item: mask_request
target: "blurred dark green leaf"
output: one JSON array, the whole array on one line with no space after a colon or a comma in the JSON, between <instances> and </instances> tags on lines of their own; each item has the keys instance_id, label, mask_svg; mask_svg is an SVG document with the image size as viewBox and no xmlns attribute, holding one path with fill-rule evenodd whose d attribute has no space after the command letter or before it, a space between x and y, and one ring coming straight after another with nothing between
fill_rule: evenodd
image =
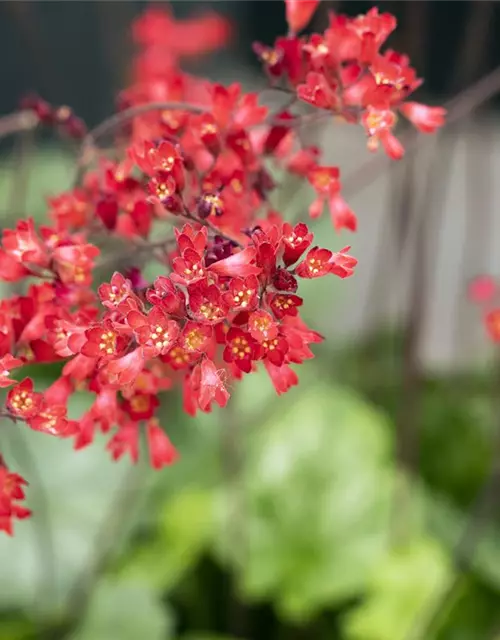
<instances>
[{"instance_id":1,"label":"blurred dark green leaf","mask_svg":"<svg viewBox=\"0 0 500 640\"><path fill-rule=\"evenodd\" d=\"M286 399L278 416L249 430L244 442L247 459L242 482L221 490L219 494L219 534L216 539L218 555L232 565L239 575L243 593L252 599L272 599L284 616L298 620L308 618L325 605L344 601L363 592L372 571L385 552L387 541L387 525L393 476L391 467L389 433L383 417L352 392L318 383L291 401Z\"/></svg>"},{"instance_id":2,"label":"blurred dark green leaf","mask_svg":"<svg viewBox=\"0 0 500 640\"><path fill-rule=\"evenodd\" d=\"M415 540L403 547L394 548L380 563L374 571L365 595L365 601L345 618L346 637L350 640L402 640L408 638L422 638L428 636L412 635L436 597L440 595L452 577L452 570L446 550L430 537Z\"/></svg>"},{"instance_id":3,"label":"blurred dark green leaf","mask_svg":"<svg viewBox=\"0 0 500 640\"><path fill-rule=\"evenodd\" d=\"M172 623L168 610L155 593L145 582L103 579L94 591L89 610L81 628L74 636L73 640L136 640L141 637L150 640L169 640L172 636Z\"/></svg>"}]
</instances>

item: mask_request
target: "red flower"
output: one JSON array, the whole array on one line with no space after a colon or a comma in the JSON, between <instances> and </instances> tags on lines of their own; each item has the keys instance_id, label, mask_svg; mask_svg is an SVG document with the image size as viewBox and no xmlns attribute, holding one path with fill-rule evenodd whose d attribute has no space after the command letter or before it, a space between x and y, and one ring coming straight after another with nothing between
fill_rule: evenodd
<instances>
[{"instance_id":1,"label":"red flower","mask_svg":"<svg viewBox=\"0 0 500 640\"><path fill-rule=\"evenodd\" d=\"M119 387L132 384L137 378L143 369L144 363L143 348L138 348L117 359L109 361L103 370L109 376L111 384L115 384Z\"/></svg>"},{"instance_id":2,"label":"red flower","mask_svg":"<svg viewBox=\"0 0 500 640\"><path fill-rule=\"evenodd\" d=\"M159 173L172 178L177 188L181 191L184 185L184 171L182 158L177 147L167 141L162 142L157 146L146 140L143 145L142 149L134 148L130 149L130 156L143 172L153 177Z\"/></svg>"},{"instance_id":3,"label":"red flower","mask_svg":"<svg viewBox=\"0 0 500 640\"><path fill-rule=\"evenodd\" d=\"M185 301L184 294L176 288L172 281L167 276L158 276L155 280L152 289L148 289L146 293L146 299L153 305L160 307L167 313L174 315L184 315Z\"/></svg>"},{"instance_id":4,"label":"red flower","mask_svg":"<svg viewBox=\"0 0 500 640\"><path fill-rule=\"evenodd\" d=\"M39 414L29 420L29 426L34 430L44 432L52 435L61 436L69 435L68 431L72 431L73 426L67 419L67 410L65 405L52 405L44 404Z\"/></svg>"},{"instance_id":5,"label":"red flower","mask_svg":"<svg viewBox=\"0 0 500 640\"><path fill-rule=\"evenodd\" d=\"M182 330L179 340L179 344L182 349L188 353L206 353L213 338L213 327L188 320Z\"/></svg>"},{"instance_id":6,"label":"red flower","mask_svg":"<svg viewBox=\"0 0 500 640\"><path fill-rule=\"evenodd\" d=\"M173 320L169 319L159 307L153 307L147 316L137 311L132 311L127 314L127 323L133 330L138 342L143 348L144 357L150 358L165 354L172 348L179 334L179 325Z\"/></svg>"},{"instance_id":7,"label":"red flower","mask_svg":"<svg viewBox=\"0 0 500 640\"><path fill-rule=\"evenodd\" d=\"M7 282L15 282L27 276L29 273L28 269L22 265L19 259L0 249L0 280Z\"/></svg>"},{"instance_id":8,"label":"red flower","mask_svg":"<svg viewBox=\"0 0 500 640\"><path fill-rule=\"evenodd\" d=\"M319 217L322 213L325 200L329 201L329 207L333 225L337 232L345 228L351 231L356 231L357 225L357 220L355 215L340 195L340 190L339 171L337 167L327 167L315 166L309 171L308 178L310 182L318 193L318 197L311 205L309 211L312 218Z\"/></svg>"},{"instance_id":9,"label":"red flower","mask_svg":"<svg viewBox=\"0 0 500 640\"><path fill-rule=\"evenodd\" d=\"M333 254L330 261L331 267L331 273L343 278L353 275L354 269L358 262L358 260L346 253L352 247L348 246L342 249L338 252Z\"/></svg>"},{"instance_id":10,"label":"red flower","mask_svg":"<svg viewBox=\"0 0 500 640\"><path fill-rule=\"evenodd\" d=\"M431 107L415 102L406 102L399 107L400 112L411 121L414 126L420 131L424 133L435 133L436 130L445 124L446 109L439 107Z\"/></svg>"},{"instance_id":11,"label":"red flower","mask_svg":"<svg viewBox=\"0 0 500 640\"><path fill-rule=\"evenodd\" d=\"M174 271L171 276L172 281L184 285L196 282L206 277L206 272L204 266L202 257L193 248L189 247L182 252L182 257L174 259L172 264Z\"/></svg>"},{"instance_id":12,"label":"red flower","mask_svg":"<svg viewBox=\"0 0 500 640\"><path fill-rule=\"evenodd\" d=\"M228 311L228 307L220 290L216 285L209 285L203 281L188 287L189 301L189 307L194 318L201 323L206 324L216 324L224 319L227 315Z\"/></svg>"},{"instance_id":13,"label":"red flower","mask_svg":"<svg viewBox=\"0 0 500 640\"><path fill-rule=\"evenodd\" d=\"M111 309L118 307L124 300L133 295L132 286L130 281L124 278L122 274L115 272L112 277L110 283L103 283L98 290L99 296L103 305L108 308Z\"/></svg>"},{"instance_id":14,"label":"red flower","mask_svg":"<svg viewBox=\"0 0 500 640\"><path fill-rule=\"evenodd\" d=\"M160 469L164 466L173 464L179 457L175 448L163 430L161 429L156 420L150 420L146 426L146 432L149 448L150 460L151 466L155 469Z\"/></svg>"},{"instance_id":15,"label":"red flower","mask_svg":"<svg viewBox=\"0 0 500 640\"><path fill-rule=\"evenodd\" d=\"M298 312L298 307L302 306L303 302L303 299L296 295L288 295L279 293L281 294L273 294L269 299L269 304L276 318L281 319L286 316L296 316Z\"/></svg>"},{"instance_id":16,"label":"red flower","mask_svg":"<svg viewBox=\"0 0 500 640\"><path fill-rule=\"evenodd\" d=\"M330 261L333 256L332 252L326 249L322 249L318 247L315 247L308 252L306 257L297 267L295 271L298 276L304 278L315 278L324 276L331 272L331 266Z\"/></svg>"},{"instance_id":17,"label":"red flower","mask_svg":"<svg viewBox=\"0 0 500 640\"><path fill-rule=\"evenodd\" d=\"M89 286L92 282L91 270L94 266L94 260L100 253L99 249L93 245L89 244L83 244L81 245L73 245L59 246L54 250L53 255L57 272L62 282L66 284L75 284L81 286Z\"/></svg>"},{"instance_id":18,"label":"red flower","mask_svg":"<svg viewBox=\"0 0 500 640\"><path fill-rule=\"evenodd\" d=\"M470 283L468 291L470 299L474 302L481 303L490 301L496 293L497 287L494 279L490 276L485 275L483 276L479 276Z\"/></svg>"},{"instance_id":19,"label":"red flower","mask_svg":"<svg viewBox=\"0 0 500 640\"><path fill-rule=\"evenodd\" d=\"M9 472L0 455L0 531L4 531L9 535L13 535L13 524L12 522L14 518L23 519L32 515L30 510L17 503L25 499L24 487L28 484L24 478L18 474Z\"/></svg>"},{"instance_id":20,"label":"red flower","mask_svg":"<svg viewBox=\"0 0 500 640\"><path fill-rule=\"evenodd\" d=\"M137 463L139 456L139 431L137 423L133 422L128 422L124 425L118 428L118 430L108 442L106 448L111 454L114 461L119 460L127 452L130 456L132 462Z\"/></svg>"},{"instance_id":21,"label":"red flower","mask_svg":"<svg viewBox=\"0 0 500 640\"><path fill-rule=\"evenodd\" d=\"M282 336L277 336L273 338L265 340L259 343L258 350L259 359L264 359L266 363L267 361L277 366L282 366L285 361L285 357L289 349L288 341Z\"/></svg>"},{"instance_id":22,"label":"red flower","mask_svg":"<svg viewBox=\"0 0 500 640\"><path fill-rule=\"evenodd\" d=\"M125 399L122 405L123 410L127 413L130 418L135 421L146 420L152 418L156 409L160 403L156 396L150 395L151 394L136 393L130 399Z\"/></svg>"},{"instance_id":23,"label":"red flower","mask_svg":"<svg viewBox=\"0 0 500 640\"><path fill-rule=\"evenodd\" d=\"M382 143L385 151L390 158L395 159L401 159L404 154L404 148L398 140L391 132L396 122L396 117L394 113L387 109L379 109L370 107L363 113L362 122L369 137L368 142L368 146L369 150L374 151L378 149L379 143Z\"/></svg>"},{"instance_id":24,"label":"red flower","mask_svg":"<svg viewBox=\"0 0 500 640\"><path fill-rule=\"evenodd\" d=\"M231 32L230 25L226 19L213 12L206 12L201 15L183 20L176 20L168 7L155 5L147 9L133 24L133 32L134 40L143 46L165 48L177 56L196 56L218 48L227 42Z\"/></svg>"},{"instance_id":25,"label":"red flower","mask_svg":"<svg viewBox=\"0 0 500 640\"><path fill-rule=\"evenodd\" d=\"M248 319L248 327L250 335L258 342L268 341L274 339L278 333L278 327L271 314L263 310L258 310L251 313Z\"/></svg>"},{"instance_id":26,"label":"red flower","mask_svg":"<svg viewBox=\"0 0 500 640\"><path fill-rule=\"evenodd\" d=\"M210 410L211 401L215 401L221 407L225 407L229 399L229 394L224 385L220 371L216 369L215 364L210 360L204 358L199 366L199 383L198 402L202 411L206 411Z\"/></svg>"},{"instance_id":27,"label":"red flower","mask_svg":"<svg viewBox=\"0 0 500 640\"><path fill-rule=\"evenodd\" d=\"M49 260L47 249L37 236L34 226L34 219L19 220L15 230L5 230L3 233L3 239L2 243L6 252L14 257L22 263L28 265L35 265L43 268L48 266Z\"/></svg>"},{"instance_id":28,"label":"red flower","mask_svg":"<svg viewBox=\"0 0 500 640\"><path fill-rule=\"evenodd\" d=\"M250 372L252 368L252 361L256 359L256 343L249 334L238 328L232 327L227 334L226 339L226 346L223 353L223 357L226 362L233 363L242 371L246 373Z\"/></svg>"},{"instance_id":29,"label":"red flower","mask_svg":"<svg viewBox=\"0 0 500 640\"><path fill-rule=\"evenodd\" d=\"M336 82L332 80L329 82L322 73L310 72L307 75L305 84L302 84L297 87L297 95L299 99L318 108L335 111L339 111L340 105Z\"/></svg>"},{"instance_id":30,"label":"red flower","mask_svg":"<svg viewBox=\"0 0 500 640\"><path fill-rule=\"evenodd\" d=\"M293 386L298 385L298 375L292 370L288 364L276 365L267 358L264 362L265 367L268 374L278 395L285 393Z\"/></svg>"},{"instance_id":31,"label":"red flower","mask_svg":"<svg viewBox=\"0 0 500 640\"><path fill-rule=\"evenodd\" d=\"M17 381L10 379L10 370L23 366L23 361L19 359L12 356L12 355L8 353L0 358L0 388L9 387Z\"/></svg>"},{"instance_id":32,"label":"red flower","mask_svg":"<svg viewBox=\"0 0 500 640\"><path fill-rule=\"evenodd\" d=\"M33 387L33 382L30 378L26 378L20 383L8 391L6 402L6 406L9 412L16 417L25 420L32 418L40 412L42 405L43 397L41 393L34 392Z\"/></svg>"},{"instance_id":33,"label":"red flower","mask_svg":"<svg viewBox=\"0 0 500 640\"><path fill-rule=\"evenodd\" d=\"M129 342L129 338L121 334L115 327L111 321L108 320L85 331L86 342L81 346L80 353L88 358L98 358L108 360L118 357L123 354Z\"/></svg>"},{"instance_id":34,"label":"red flower","mask_svg":"<svg viewBox=\"0 0 500 640\"><path fill-rule=\"evenodd\" d=\"M177 190L177 185L173 176L164 172L161 172L151 178L147 185L148 190L150 194L150 199L152 203L159 204L168 208L171 208L174 202L174 197Z\"/></svg>"},{"instance_id":35,"label":"red flower","mask_svg":"<svg viewBox=\"0 0 500 640\"><path fill-rule=\"evenodd\" d=\"M249 311L255 308L258 304L259 286L259 281L255 275L251 275L245 278L233 278L229 284L227 293L224 294L224 299L231 308L233 310L245 310Z\"/></svg>"},{"instance_id":36,"label":"red flower","mask_svg":"<svg viewBox=\"0 0 500 640\"><path fill-rule=\"evenodd\" d=\"M490 338L494 342L500 342L500 309L495 308L485 314L484 320L485 322L486 330Z\"/></svg>"},{"instance_id":37,"label":"red flower","mask_svg":"<svg viewBox=\"0 0 500 640\"><path fill-rule=\"evenodd\" d=\"M309 232L307 225L303 223L297 223L294 228L290 223L285 222L283 226L283 242L284 246L283 261L286 266L289 266L297 261L311 244L313 239L313 234Z\"/></svg>"},{"instance_id":38,"label":"red flower","mask_svg":"<svg viewBox=\"0 0 500 640\"><path fill-rule=\"evenodd\" d=\"M320 0L285 0L286 10L286 19L289 27L292 32L298 32L305 28L310 21L316 9L319 4Z\"/></svg>"},{"instance_id":39,"label":"red flower","mask_svg":"<svg viewBox=\"0 0 500 640\"><path fill-rule=\"evenodd\" d=\"M251 247L243 249L227 258L218 261L212 264L209 268L210 271L219 275L244 278L248 276L260 274L261 269L255 265L252 264L256 257L256 250Z\"/></svg>"}]
</instances>

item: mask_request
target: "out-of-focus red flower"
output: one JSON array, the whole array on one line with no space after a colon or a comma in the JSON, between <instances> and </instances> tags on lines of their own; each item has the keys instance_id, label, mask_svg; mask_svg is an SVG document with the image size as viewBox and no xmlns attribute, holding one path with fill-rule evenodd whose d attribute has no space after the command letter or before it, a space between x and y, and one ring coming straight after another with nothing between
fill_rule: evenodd
<instances>
[{"instance_id":1,"label":"out-of-focus red flower","mask_svg":"<svg viewBox=\"0 0 500 640\"><path fill-rule=\"evenodd\" d=\"M319 4L320 0L285 0L286 12L286 20L291 31L295 33L299 32L305 28L310 21Z\"/></svg>"}]
</instances>

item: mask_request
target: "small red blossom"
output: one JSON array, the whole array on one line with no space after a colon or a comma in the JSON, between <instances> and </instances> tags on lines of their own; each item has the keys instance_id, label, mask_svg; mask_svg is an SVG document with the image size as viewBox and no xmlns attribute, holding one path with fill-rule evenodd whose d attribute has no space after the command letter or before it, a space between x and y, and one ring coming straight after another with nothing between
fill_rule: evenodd
<instances>
[{"instance_id":1,"label":"small red blossom","mask_svg":"<svg viewBox=\"0 0 500 640\"><path fill-rule=\"evenodd\" d=\"M281 294L275 294L270 297L269 302L271 308L276 318L281 319L287 316L296 316L298 312L298 307L302 306L303 302L303 299L296 295L287 295L279 293Z\"/></svg>"},{"instance_id":2,"label":"small red blossom","mask_svg":"<svg viewBox=\"0 0 500 640\"><path fill-rule=\"evenodd\" d=\"M192 316L199 322L205 324L216 324L222 321L227 316L228 310L228 306L220 289L215 285L209 285L206 281L192 285L188 288L189 300L189 306Z\"/></svg>"},{"instance_id":3,"label":"small red blossom","mask_svg":"<svg viewBox=\"0 0 500 640\"><path fill-rule=\"evenodd\" d=\"M150 460L151 466L155 469L160 469L164 466L173 464L179 457L178 453L168 437L158 424L156 420L150 420L146 426L146 434L149 448Z\"/></svg>"},{"instance_id":4,"label":"small red blossom","mask_svg":"<svg viewBox=\"0 0 500 640\"><path fill-rule=\"evenodd\" d=\"M437 129L443 126L445 122L446 109L439 107L431 107L412 101L403 103L399 108L400 112L420 131L424 133L435 133Z\"/></svg>"},{"instance_id":5,"label":"small red blossom","mask_svg":"<svg viewBox=\"0 0 500 640\"><path fill-rule=\"evenodd\" d=\"M127 314L127 322L134 332L138 343L142 346L144 355L148 358L166 354L173 346L179 334L179 327L177 323L171 319L158 307L155 307L146 315L134 310Z\"/></svg>"},{"instance_id":6,"label":"small red blossom","mask_svg":"<svg viewBox=\"0 0 500 640\"><path fill-rule=\"evenodd\" d=\"M153 417L156 409L160 404L157 397L149 394L137 393L127 399L125 399L122 405L123 409L133 421L147 420Z\"/></svg>"},{"instance_id":7,"label":"small red blossom","mask_svg":"<svg viewBox=\"0 0 500 640\"><path fill-rule=\"evenodd\" d=\"M31 516L31 511L18 503L25 499L24 487L28 484L24 478L18 474L9 471L0 455L0 531L3 531L9 535L13 536L13 519L24 519Z\"/></svg>"},{"instance_id":8,"label":"small red blossom","mask_svg":"<svg viewBox=\"0 0 500 640\"><path fill-rule=\"evenodd\" d=\"M293 264L298 260L311 244L313 239L313 234L309 231L307 226L303 223L297 223L294 228L288 223L283 224L283 240L284 246L283 261L286 266L289 266Z\"/></svg>"},{"instance_id":9,"label":"small red blossom","mask_svg":"<svg viewBox=\"0 0 500 640\"><path fill-rule=\"evenodd\" d=\"M40 412L42 405L43 397L41 393L34 392L34 387L33 382L30 378L26 378L10 390L7 395L6 406L8 410L14 417L26 420L34 417Z\"/></svg>"},{"instance_id":10,"label":"small red blossom","mask_svg":"<svg viewBox=\"0 0 500 640\"><path fill-rule=\"evenodd\" d=\"M278 333L278 326L271 314L268 312L263 310L259 310L251 313L248 319L248 326L251 337L260 343L274 339Z\"/></svg>"},{"instance_id":11,"label":"small red blossom","mask_svg":"<svg viewBox=\"0 0 500 640\"><path fill-rule=\"evenodd\" d=\"M256 251L254 248L248 247L222 260L216 262L210 266L210 271L219 275L244 278L253 275L257 275L262 271L259 267L253 264L256 258Z\"/></svg>"},{"instance_id":12,"label":"small red blossom","mask_svg":"<svg viewBox=\"0 0 500 640\"><path fill-rule=\"evenodd\" d=\"M120 459L124 454L128 453L133 463L137 463L139 456L139 434L138 423L131 421L119 427L117 431L107 443L106 448L111 454L112 458L116 461Z\"/></svg>"},{"instance_id":13,"label":"small red blossom","mask_svg":"<svg viewBox=\"0 0 500 640\"><path fill-rule=\"evenodd\" d=\"M53 254L56 270L62 282L66 284L75 284L79 286L89 286L92 281L92 277L91 272L95 264L95 259L100 253L99 249L95 246L90 244L84 244L80 245L69 245L59 246L54 250Z\"/></svg>"},{"instance_id":14,"label":"small red blossom","mask_svg":"<svg viewBox=\"0 0 500 640\"><path fill-rule=\"evenodd\" d=\"M362 116L362 121L368 136L368 147L370 151L376 151L381 142L385 151L390 158L397 160L402 158L404 154L404 148L397 138L393 135L392 130L396 123L396 116L393 111L386 109L380 109L369 107Z\"/></svg>"},{"instance_id":15,"label":"small red blossom","mask_svg":"<svg viewBox=\"0 0 500 640\"><path fill-rule=\"evenodd\" d=\"M0 358L0 388L9 387L17 381L10 379L10 373L12 369L18 368L23 365L23 361L8 353Z\"/></svg>"},{"instance_id":16,"label":"small red blossom","mask_svg":"<svg viewBox=\"0 0 500 640\"><path fill-rule=\"evenodd\" d=\"M83 344L80 350L81 354L89 358L96 358L108 360L118 357L123 354L129 342L128 337L123 335L116 329L111 321L106 321L85 331L85 336L86 340Z\"/></svg>"},{"instance_id":17,"label":"small red blossom","mask_svg":"<svg viewBox=\"0 0 500 640\"><path fill-rule=\"evenodd\" d=\"M259 287L259 281L255 275L251 275L245 278L233 278L229 285L227 293L224 294L224 299L229 306L234 310L251 310L256 307L258 303Z\"/></svg>"},{"instance_id":18,"label":"small red blossom","mask_svg":"<svg viewBox=\"0 0 500 640\"><path fill-rule=\"evenodd\" d=\"M125 278L122 274L115 272L112 277L110 283L103 283L98 290L101 301L104 306L110 309L116 308L129 297L133 296L132 285L130 281Z\"/></svg>"},{"instance_id":19,"label":"small red blossom","mask_svg":"<svg viewBox=\"0 0 500 640\"><path fill-rule=\"evenodd\" d=\"M295 271L298 276L304 278L315 278L324 276L331 272L331 264L330 262L333 256L332 252L326 249L322 249L318 247L314 247L307 254L305 258L297 267Z\"/></svg>"},{"instance_id":20,"label":"small red blossom","mask_svg":"<svg viewBox=\"0 0 500 640\"><path fill-rule=\"evenodd\" d=\"M298 32L305 28L310 21L319 4L320 0L285 0L286 10L286 19L289 27L292 32Z\"/></svg>"},{"instance_id":21,"label":"small red blossom","mask_svg":"<svg viewBox=\"0 0 500 640\"><path fill-rule=\"evenodd\" d=\"M358 262L358 260L347 253L350 250L351 246L346 246L338 252L333 254L330 263L331 272L339 277L344 278L351 276L354 272L354 269Z\"/></svg>"},{"instance_id":22,"label":"small red blossom","mask_svg":"<svg viewBox=\"0 0 500 640\"><path fill-rule=\"evenodd\" d=\"M497 292L497 287L494 279L490 276L484 275L476 278L470 283L468 291L469 296L472 301L478 303L489 302Z\"/></svg>"},{"instance_id":23,"label":"small red blossom","mask_svg":"<svg viewBox=\"0 0 500 640\"><path fill-rule=\"evenodd\" d=\"M494 342L500 342L500 308L494 308L486 313L484 318L486 330L490 339Z\"/></svg>"},{"instance_id":24,"label":"small red blossom","mask_svg":"<svg viewBox=\"0 0 500 640\"><path fill-rule=\"evenodd\" d=\"M298 377L295 371L287 364L276 365L268 359L264 363L267 371L278 396L284 394L292 387L298 384Z\"/></svg>"},{"instance_id":25,"label":"small red blossom","mask_svg":"<svg viewBox=\"0 0 500 640\"><path fill-rule=\"evenodd\" d=\"M240 329L232 327L227 334L226 339L226 346L223 353L223 357L226 362L233 363L242 371L246 373L250 372L252 368L252 361L256 359L256 344L250 334Z\"/></svg>"},{"instance_id":26,"label":"small red blossom","mask_svg":"<svg viewBox=\"0 0 500 640\"><path fill-rule=\"evenodd\" d=\"M71 422L67 420L67 410L65 405L48 405L44 403L39 413L34 417L29 420L29 426L34 430L57 436L64 436L74 432L74 426Z\"/></svg>"},{"instance_id":27,"label":"small red blossom","mask_svg":"<svg viewBox=\"0 0 500 640\"><path fill-rule=\"evenodd\" d=\"M34 221L30 219L18 221L15 230L5 230L3 233L3 238L2 242L4 250L10 255L16 258L21 263L27 266L31 265L44 268L48 266L49 262L49 257L47 249L44 244L37 235L34 226Z\"/></svg>"},{"instance_id":28,"label":"small red blossom","mask_svg":"<svg viewBox=\"0 0 500 640\"><path fill-rule=\"evenodd\" d=\"M315 166L309 171L308 178L318 195L317 199L311 204L309 211L312 218L319 217L322 213L325 201L328 201L333 226L336 231L340 231L344 228L354 232L357 228L357 219L354 213L340 195L340 190L339 171L337 167L327 167Z\"/></svg>"},{"instance_id":29,"label":"small red blossom","mask_svg":"<svg viewBox=\"0 0 500 640\"><path fill-rule=\"evenodd\" d=\"M229 399L229 394L224 385L222 372L216 368L215 364L210 360L204 359L199 366L199 383L198 402L202 411L208 411L213 400L221 407L225 407Z\"/></svg>"}]
</instances>

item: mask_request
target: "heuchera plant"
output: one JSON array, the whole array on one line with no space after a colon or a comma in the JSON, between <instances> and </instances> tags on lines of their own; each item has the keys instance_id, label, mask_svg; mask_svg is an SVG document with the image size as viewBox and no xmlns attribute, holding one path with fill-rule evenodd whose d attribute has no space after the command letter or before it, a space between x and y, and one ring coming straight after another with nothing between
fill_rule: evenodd
<instances>
[{"instance_id":1,"label":"heuchera plant","mask_svg":"<svg viewBox=\"0 0 500 640\"><path fill-rule=\"evenodd\" d=\"M0 259L0 277L4 282L26 282L25 292L0 302L0 386L9 388L1 416L54 436L73 439L76 450L90 445L97 429L110 435L107 447L114 461L128 454L135 463L139 456L139 430L145 429L152 467L159 469L176 461L177 452L155 417L159 393L177 383L182 385L185 411L190 415L228 404L228 384L264 366L278 395L299 382L293 367L314 356L309 347L323 338L301 320L300 280L330 276L349 278L357 263L347 247L335 251L317 246L306 222L288 223L272 204L276 169L309 183L316 194L308 212L315 219L328 204L335 230L356 230L357 218L342 197L338 167L322 165L320 148L304 145L300 131L302 124L318 114L363 127L371 151L381 145L390 158L401 159L404 149L393 133L399 111L423 132L431 133L444 123L445 109L428 107L407 99L421 83L405 55L380 48L397 25L394 17L374 9L353 19L331 12L325 33L298 35L308 24L320 0L285 0L289 33L269 45L257 43L253 46L268 79L263 90L276 90L287 97L287 105L273 112L261 105L259 93L245 93L238 83L227 87L182 72L180 62L223 46L231 35L227 21L213 14L178 22L164 7L148 9L133 25L133 36L139 50L133 66L133 84L118 96L118 113L90 133L68 107L55 108L35 96L24 101L23 111L83 142L77 182L74 188L49 200L46 225L36 228L33 219L19 220L14 230L4 230ZM22 504L26 480L10 470L0 456L0 528L11 535L13 520L31 515ZM23 364L61 362L61 376L43 392L21 373ZM67 402L74 391L85 389L94 395L92 407L76 421L67 417ZM95 282L94 268L105 265L110 273L125 253L131 267L125 273L115 272L107 282ZM161 274L150 283L139 268L146 258L161 265ZM97 138L113 133L114 147L106 156L97 152ZM116 255L117 240L126 248ZM303 102L313 108L305 115Z\"/></svg>"}]
</instances>

